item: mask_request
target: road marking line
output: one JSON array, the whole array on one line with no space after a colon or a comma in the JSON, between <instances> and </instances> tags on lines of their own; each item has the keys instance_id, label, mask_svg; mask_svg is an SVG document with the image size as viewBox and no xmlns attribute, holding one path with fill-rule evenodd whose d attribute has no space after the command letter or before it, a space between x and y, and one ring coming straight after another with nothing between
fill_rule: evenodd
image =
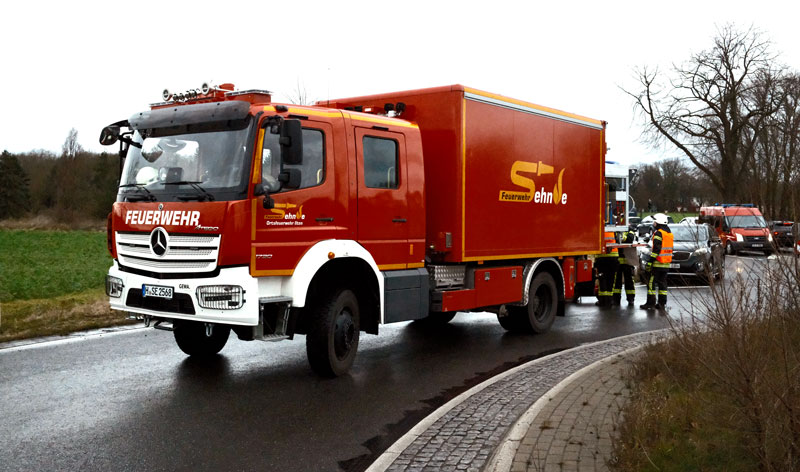
<instances>
[{"instance_id":1,"label":"road marking line","mask_svg":"<svg viewBox=\"0 0 800 472\"><path fill-rule=\"evenodd\" d=\"M73 334L61 339L37 338L41 340L32 340L25 344L19 345L17 341L0 344L0 354L53 346L74 343L96 338L112 336L137 332L148 328L142 325L132 325L134 326L110 331L108 329L91 331L80 334Z\"/></svg>"}]
</instances>

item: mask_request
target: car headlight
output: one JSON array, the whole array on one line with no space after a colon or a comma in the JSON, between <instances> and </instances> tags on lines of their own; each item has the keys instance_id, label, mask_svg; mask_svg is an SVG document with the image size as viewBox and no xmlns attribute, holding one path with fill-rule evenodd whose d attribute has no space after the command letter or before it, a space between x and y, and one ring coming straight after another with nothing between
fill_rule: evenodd
<instances>
[{"instance_id":1,"label":"car headlight","mask_svg":"<svg viewBox=\"0 0 800 472\"><path fill-rule=\"evenodd\" d=\"M704 255L708 253L708 249L703 247L701 248L699 248L696 250L694 252L695 255Z\"/></svg>"},{"instance_id":2,"label":"car headlight","mask_svg":"<svg viewBox=\"0 0 800 472\"><path fill-rule=\"evenodd\" d=\"M735 236L736 236L736 241L738 242L742 242L744 241L744 237L740 234L737 233Z\"/></svg>"},{"instance_id":3,"label":"car headlight","mask_svg":"<svg viewBox=\"0 0 800 472\"><path fill-rule=\"evenodd\" d=\"M773 241L773 237L771 233L768 233L768 239L771 243Z\"/></svg>"}]
</instances>

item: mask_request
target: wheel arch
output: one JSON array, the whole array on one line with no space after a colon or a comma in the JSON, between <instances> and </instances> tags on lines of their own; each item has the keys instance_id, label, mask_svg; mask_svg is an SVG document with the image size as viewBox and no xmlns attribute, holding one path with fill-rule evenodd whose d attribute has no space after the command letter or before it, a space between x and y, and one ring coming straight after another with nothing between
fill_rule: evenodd
<instances>
[{"instance_id":1,"label":"wheel arch","mask_svg":"<svg viewBox=\"0 0 800 472\"><path fill-rule=\"evenodd\" d=\"M513 305L524 306L528 304L530 294L529 293L531 282L535 276L542 272L546 272L550 274L555 283L558 296L558 308L557 315L562 316L564 312L565 291L563 269L557 260L553 258L543 258L528 263L524 268L523 293L522 301Z\"/></svg>"},{"instance_id":2,"label":"wheel arch","mask_svg":"<svg viewBox=\"0 0 800 472\"><path fill-rule=\"evenodd\" d=\"M327 291L342 288L350 289L356 294L361 314L361 330L377 335L378 327L383 315L384 280L373 258L363 247L354 241L340 240L328 240L317 243L305 254L298 265L290 281L290 293L295 307L313 308L314 301ZM298 326L298 332L304 332L302 318Z\"/></svg>"}]
</instances>

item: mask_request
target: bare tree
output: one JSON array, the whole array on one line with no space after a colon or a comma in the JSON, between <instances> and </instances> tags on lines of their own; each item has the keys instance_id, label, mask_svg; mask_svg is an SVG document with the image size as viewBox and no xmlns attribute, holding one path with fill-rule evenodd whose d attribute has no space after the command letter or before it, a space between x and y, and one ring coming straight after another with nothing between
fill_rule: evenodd
<instances>
[{"instance_id":1,"label":"bare tree","mask_svg":"<svg viewBox=\"0 0 800 472\"><path fill-rule=\"evenodd\" d=\"M65 141L62 147L62 157L74 158L83 151L82 147L78 142L78 133L75 128L71 128Z\"/></svg>"},{"instance_id":2,"label":"bare tree","mask_svg":"<svg viewBox=\"0 0 800 472\"><path fill-rule=\"evenodd\" d=\"M301 105L310 105L315 101L309 97L304 84L303 84L298 77L294 90L288 95L289 102L294 104Z\"/></svg>"},{"instance_id":3,"label":"bare tree","mask_svg":"<svg viewBox=\"0 0 800 472\"><path fill-rule=\"evenodd\" d=\"M646 121L644 136L654 145L670 143L682 151L695 166L709 178L724 200L734 201L745 196L741 182L752 171L756 142L753 136L762 128L767 117L781 106L782 98L781 94L768 94L758 99L757 86L781 75L781 71L773 66L774 57L769 50L770 43L757 31L752 28L742 32L729 24L720 30L712 48L694 55L683 66L674 65L669 76L664 76L658 70L638 69L637 78L642 88L638 92L624 91L634 99L634 108Z\"/></svg>"}]
</instances>

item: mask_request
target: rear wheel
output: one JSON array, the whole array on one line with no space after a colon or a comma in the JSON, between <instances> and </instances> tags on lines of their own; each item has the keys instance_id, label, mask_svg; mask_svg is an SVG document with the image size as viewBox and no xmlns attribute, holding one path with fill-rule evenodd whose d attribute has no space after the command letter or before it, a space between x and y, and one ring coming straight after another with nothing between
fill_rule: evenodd
<instances>
[{"instance_id":1,"label":"rear wheel","mask_svg":"<svg viewBox=\"0 0 800 472\"><path fill-rule=\"evenodd\" d=\"M553 323L557 312L558 298L555 282L550 274L546 272L542 272L535 276L530 285L528 305L524 306L508 306L508 316L503 317L497 316L502 327L510 331L520 331L538 333L548 332Z\"/></svg>"},{"instance_id":2,"label":"rear wheel","mask_svg":"<svg viewBox=\"0 0 800 472\"><path fill-rule=\"evenodd\" d=\"M185 353L194 357L210 357L215 355L220 352L227 342L230 332L230 327L221 325L214 325L209 336L204 323L188 321L175 321L173 334L178 347Z\"/></svg>"},{"instance_id":3,"label":"rear wheel","mask_svg":"<svg viewBox=\"0 0 800 472\"><path fill-rule=\"evenodd\" d=\"M313 309L311 322L306 339L307 358L312 369L321 376L330 377L335 377L346 373L353 364L358 347L360 330L359 306L357 298L351 290L339 290L326 298Z\"/></svg>"}]
</instances>

